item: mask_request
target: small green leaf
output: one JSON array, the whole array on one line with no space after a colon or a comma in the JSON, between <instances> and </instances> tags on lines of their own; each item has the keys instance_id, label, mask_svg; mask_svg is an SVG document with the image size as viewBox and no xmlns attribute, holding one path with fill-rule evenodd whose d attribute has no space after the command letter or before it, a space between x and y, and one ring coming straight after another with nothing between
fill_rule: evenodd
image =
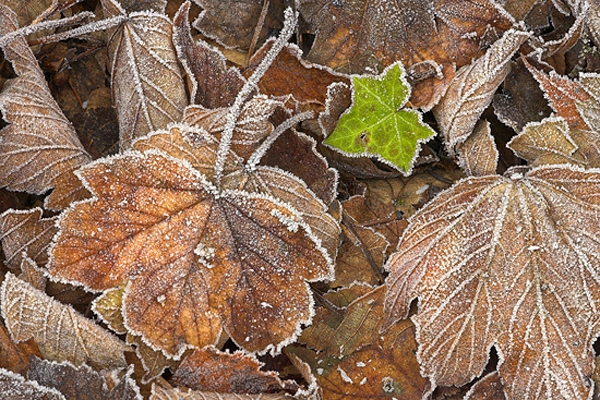
<instances>
[{"instance_id":1,"label":"small green leaf","mask_svg":"<svg viewBox=\"0 0 600 400\"><path fill-rule=\"evenodd\" d=\"M352 77L353 87L353 104L341 117L334 131L323 142L338 151L349 156L373 156L408 175L411 171L413 162L417 155L420 142L426 141L435 135L435 131L422 122L421 114L415 110L402 109L410 94L410 87L406 81L404 69L400 62L396 62L385 69L381 75L375 76L356 76Z\"/></svg>"}]
</instances>

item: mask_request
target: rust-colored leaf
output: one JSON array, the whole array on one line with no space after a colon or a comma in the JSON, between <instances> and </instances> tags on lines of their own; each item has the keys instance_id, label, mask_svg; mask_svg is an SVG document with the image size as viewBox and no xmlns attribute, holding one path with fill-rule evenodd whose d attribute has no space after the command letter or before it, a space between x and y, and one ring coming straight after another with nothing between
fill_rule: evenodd
<instances>
[{"instance_id":1,"label":"rust-colored leaf","mask_svg":"<svg viewBox=\"0 0 600 400\"><path fill-rule=\"evenodd\" d=\"M0 369L4 368L13 372L24 374L29 366L29 356L32 355L41 356L40 352L36 344L31 340L17 344L12 340L8 331L2 322L0 322Z\"/></svg>"},{"instance_id":2,"label":"rust-colored leaf","mask_svg":"<svg viewBox=\"0 0 600 400\"><path fill-rule=\"evenodd\" d=\"M330 261L301 217L286 204L269 196L238 191L219 191L186 162L150 150L143 154L132 152L111 159L99 161L79 173L96 197L92 201L76 204L65 213L59 223L60 229L48 268L53 277L79 283L94 291L103 291L128 281L124 296L123 313L128 331L143 336L150 346L177 357L189 346L203 346L216 343L223 327L236 343L250 351L277 351L296 336L300 325L311 320L312 301L306 282L328 278L331 274Z\"/></svg>"},{"instance_id":3,"label":"rust-colored leaf","mask_svg":"<svg viewBox=\"0 0 600 400\"><path fill-rule=\"evenodd\" d=\"M299 10L311 33L316 33L314 44L307 56L309 60L344 72L355 73L377 73L399 59L417 84L413 86L411 102L414 106L429 109L437 103L454 74L454 68L466 65L479 54L481 39L489 26L503 31L511 27L512 18L496 4L486 0L465 1L461 0L443 0L391 2L384 0L348 0L341 2L326 0L301 0Z\"/></svg>"},{"instance_id":4,"label":"rust-colored leaf","mask_svg":"<svg viewBox=\"0 0 600 400\"><path fill-rule=\"evenodd\" d=\"M38 194L42 194L53 188L56 188L45 200L45 207L56 210L64 208L72 201L87 198L88 194L72 171L92 160L81 144L73 127L66 118L53 98L36 59L24 38L18 37L6 44L3 49L7 60L11 62L18 77L6 83L0 95L0 109L5 120L11 124L0 131L0 152L4 160L0 163L0 187ZM18 28L15 14L4 5L0 5L0 35L10 33Z\"/></svg>"},{"instance_id":5,"label":"rust-colored leaf","mask_svg":"<svg viewBox=\"0 0 600 400\"><path fill-rule=\"evenodd\" d=\"M508 31L488 49L485 55L459 70L444 96L433 111L442 133L445 137L447 149L452 153L456 144L466 140L473 130L482 113L492 101L495 92L510 70L510 59L531 34L521 29L512 28Z\"/></svg>"},{"instance_id":6,"label":"rust-colored leaf","mask_svg":"<svg viewBox=\"0 0 600 400\"><path fill-rule=\"evenodd\" d=\"M130 376L131 370L126 374L113 385L109 388L106 378L85 364L76 366L67 361L61 363L54 361L41 360L34 356L31 361L27 376L28 380L35 381L42 386L57 390L69 399L86 400L143 400L138 387L134 380Z\"/></svg>"},{"instance_id":7,"label":"rust-colored leaf","mask_svg":"<svg viewBox=\"0 0 600 400\"><path fill-rule=\"evenodd\" d=\"M54 389L48 388L41 385L34 381L27 380L20 375L2 368L0 368L0 393L5 399L16 400L67 400L61 393Z\"/></svg>"},{"instance_id":8,"label":"rust-colored leaf","mask_svg":"<svg viewBox=\"0 0 600 400\"><path fill-rule=\"evenodd\" d=\"M170 382L178 386L185 386L192 389L210 392L250 394L255 394L282 391L285 384L279 379L276 373L260 371L261 364L255 357L241 353L243 352L227 353L221 352L213 347L206 347L202 349L197 349L183 360L175 372Z\"/></svg>"},{"instance_id":9,"label":"rust-colored leaf","mask_svg":"<svg viewBox=\"0 0 600 400\"><path fill-rule=\"evenodd\" d=\"M464 142L457 145L457 150L459 157L459 164L463 169L467 176L482 176L496 173L497 165L499 154L492 135L489 121L485 120L478 122L474 129L472 134Z\"/></svg>"},{"instance_id":10,"label":"rust-colored leaf","mask_svg":"<svg viewBox=\"0 0 600 400\"><path fill-rule=\"evenodd\" d=\"M33 337L45 359L61 361L69 361L76 365L87 363L99 369L125 366L123 351L127 348L121 341L75 311L72 307L63 305L25 282L8 273L5 278L0 293L0 304L2 316L13 339L17 344Z\"/></svg>"},{"instance_id":11,"label":"rust-colored leaf","mask_svg":"<svg viewBox=\"0 0 600 400\"><path fill-rule=\"evenodd\" d=\"M104 11L109 16L128 15L126 21L110 32L108 43L110 62L111 84L113 92L113 100L116 105L119 121L120 139L120 149L127 150L134 139L152 131L165 128L169 123L179 122L188 103L184 80L172 41L172 26L168 17L160 13L147 11L126 13L115 0L101 0Z\"/></svg>"},{"instance_id":12,"label":"rust-colored leaf","mask_svg":"<svg viewBox=\"0 0 600 400\"><path fill-rule=\"evenodd\" d=\"M313 325L303 332L300 340L320 352L316 354L312 351L295 346L287 350L309 363L319 385L323 390L324 399L350 399L393 398L405 400L421 398L428 382L419 375L417 362L414 352L416 345L414 338L414 327L410 321L399 322L384 333L379 333L385 318L383 311L385 288L381 286L372 290L367 287L355 287L338 292L329 297L334 303L338 301L336 297L344 297L345 292L364 293L350 303L342 316L329 309L319 308Z\"/></svg>"},{"instance_id":13,"label":"rust-colored leaf","mask_svg":"<svg viewBox=\"0 0 600 400\"><path fill-rule=\"evenodd\" d=\"M388 324L405 317L414 298L419 298L419 312L414 318L419 345L418 356L423 374L431 379L433 386L463 385L482 373L493 345L502 356L497 366L507 399L535 399L542 393L548 398L577 399L588 398L591 390L588 380L594 368L592 343L599 333L597 306L600 300L599 249L595 238L598 222L600 171L560 165L526 169L511 169L503 176L496 175L462 180L440 195L414 215L400 242L398 251L388 263L386 310L389 314Z\"/></svg>"},{"instance_id":14,"label":"rust-colored leaf","mask_svg":"<svg viewBox=\"0 0 600 400\"><path fill-rule=\"evenodd\" d=\"M55 226L56 218L42 218L43 210L40 208L34 208L27 210L17 210L9 209L0 215L0 239L5 256L7 265L14 270L20 266L23 252L36 262L41 265L45 264L47 260L47 250L53 237L57 230Z\"/></svg>"}]
</instances>

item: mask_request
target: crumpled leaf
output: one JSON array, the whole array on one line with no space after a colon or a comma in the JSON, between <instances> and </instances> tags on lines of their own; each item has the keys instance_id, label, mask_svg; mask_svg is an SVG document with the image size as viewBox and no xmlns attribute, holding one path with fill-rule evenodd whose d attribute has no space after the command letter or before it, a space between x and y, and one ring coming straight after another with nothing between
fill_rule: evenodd
<instances>
[{"instance_id":1,"label":"crumpled leaf","mask_svg":"<svg viewBox=\"0 0 600 400\"><path fill-rule=\"evenodd\" d=\"M85 400L143 400L138 387L134 380L130 377L131 369L113 386L109 389L106 378L88 366L84 364L77 367L67 361L59 363L55 361L42 360L33 356L27 375L28 379L34 381L43 386L57 390L66 396L70 399Z\"/></svg>"},{"instance_id":2,"label":"crumpled leaf","mask_svg":"<svg viewBox=\"0 0 600 400\"><path fill-rule=\"evenodd\" d=\"M440 130L445 137L447 150L452 153L457 143L464 142L471 133L485 108L491 103L495 92L510 70L509 60L531 34L519 28L513 28L508 31L488 49L485 55L459 70L443 98L432 110L439 125Z\"/></svg>"},{"instance_id":3,"label":"crumpled leaf","mask_svg":"<svg viewBox=\"0 0 600 400\"><path fill-rule=\"evenodd\" d=\"M299 215L287 205L269 196L238 191L219 191L186 162L150 150L145 153L130 152L110 159L98 161L79 173L96 197L91 201L73 205L59 221L59 231L48 268L53 278L80 283L95 291L103 291L129 281L125 290L123 313L128 330L143 337L153 348L163 350L169 357L179 357L187 347L215 344L223 328L238 345L249 351L276 352L296 336L301 324L310 322L312 312L312 300L306 282L330 278L332 273L329 259Z\"/></svg>"},{"instance_id":4,"label":"crumpled leaf","mask_svg":"<svg viewBox=\"0 0 600 400\"><path fill-rule=\"evenodd\" d=\"M0 239L6 259L6 264L13 270L21 265L23 251L38 264L42 265L46 263L47 259L47 251L53 237L57 230L55 226L56 218L42 218L43 210L37 207L27 210L17 210L9 209L0 215Z\"/></svg>"},{"instance_id":5,"label":"crumpled leaf","mask_svg":"<svg viewBox=\"0 0 600 400\"><path fill-rule=\"evenodd\" d=\"M369 286L354 286L325 296L337 306L348 305L344 314L325 308L318 308L313 325L305 330L299 340L319 352L314 352L296 345L285 350L309 363L326 399L371 399L378 398L415 399L422 397L428 381L420 376L417 360L414 355L416 344L414 338L414 327L409 320L400 322L392 327L386 332L379 333L384 321L383 305L385 294L385 287L381 286L372 290ZM349 299L354 298L350 304L343 304Z\"/></svg>"},{"instance_id":6,"label":"crumpled leaf","mask_svg":"<svg viewBox=\"0 0 600 400\"><path fill-rule=\"evenodd\" d=\"M289 400L290 397L286 394L258 394L254 395L236 394L199 391L194 391L190 389L178 388L174 388L168 389L155 384L153 384L150 400Z\"/></svg>"},{"instance_id":7,"label":"crumpled leaf","mask_svg":"<svg viewBox=\"0 0 600 400\"><path fill-rule=\"evenodd\" d=\"M346 0L342 2L326 0L300 0L298 9L307 23L309 32L316 34L313 46L307 56L309 61L328 66L336 70L351 73L377 73L396 61L400 60L416 83L413 87L411 102L413 106L429 110L437 103L454 75L454 69L469 63L479 54L484 35L489 29L508 30L512 24L512 18L495 3L485 0L439 0L394 2L383 0Z\"/></svg>"},{"instance_id":8,"label":"crumpled leaf","mask_svg":"<svg viewBox=\"0 0 600 400\"><path fill-rule=\"evenodd\" d=\"M221 52L211 47L201 39L194 42L190 31L189 20L190 2L185 2L180 8L173 21L173 40L179 58L188 77L192 103L211 109L231 106L245 81L237 68L227 68L225 58Z\"/></svg>"},{"instance_id":9,"label":"crumpled leaf","mask_svg":"<svg viewBox=\"0 0 600 400\"><path fill-rule=\"evenodd\" d=\"M594 368L594 359L591 345L599 333L597 310L600 294L598 245L594 238L598 224L598 188L600 171L561 165L535 168L526 172L522 169L510 169L505 175L464 179L438 196L414 215L399 244L398 251L386 265L390 273L386 282L388 293L386 298L387 324L406 317L411 300L419 298L419 312L412 318L417 329L418 353L422 374L432 380L432 390L437 386L463 385L482 373L493 345L501 356L498 369L507 399L535 399L543 392L548 398L577 399L588 398L592 389L587 381Z\"/></svg>"},{"instance_id":10,"label":"crumpled leaf","mask_svg":"<svg viewBox=\"0 0 600 400\"><path fill-rule=\"evenodd\" d=\"M200 349L195 349L193 353L186 357L179 366L169 382L178 386L184 386L194 390L198 390L210 392L248 394L270 393L285 390L284 383L280 380L275 372L268 372L260 371L261 363L254 357L241 352L229 353L222 352L214 347L210 346Z\"/></svg>"},{"instance_id":11,"label":"crumpled leaf","mask_svg":"<svg viewBox=\"0 0 600 400\"><path fill-rule=\"evenodd\" d=\"M482 176L496 173L497 165L499 154L492 135L489 121L485 120L477 123L472 134L464 142L457 145L457 150L459 157L459 164L465 172L467 176Z\"/></svg>"},{"instance_id":12,"label":"crumpled leaf","mask_svg":"<svg viewBox=\"0 0 600 400\"><path fill-rule=\"evenodd\" d=\"M0 110L9 125L0 131L0 153L4 157L0 167L0 187L38 194L42 194L53 188L56 188L45 200L44 207L56 210L64 208L72 201L85 198L89 195L72 172L92 160L81 144L73 127L66 118L53 98L36 59L24 38L20 37L9 42L3 49L7 60L11 61L18 77L6 82L0 95ZM4 5L0 5L0 35L10 33L18 28L15 14Z\"/></svg>"},{"instance_id":13,"label":"crumpled leaf","mask_svg":"<svg viewBox=\"0 0 600 400\"><path fill-rule=\"evenodd\" d=\"M417 110L401 109L405 105L410 93L410 87L405 79L404 67L399 63L394 63L379 76L353 77L353 105L341 117L334 131L325 139L324 143L348 156L374 156L391 167L398 169L407 176L411 173L414 162L420 148L420 143L425 142L435 135L435 131L422 122L422 116Z\"/></svg>"},{"instance_id":14,"label":"crumpled leaf","mask_svg":"<svg viewBox=\"0 0 600 400\"><path fill-rule=\"evenodd\" d=\"M3 398L13 400L19 400L23 399L32 400L66 400L62 394L56 390L39 385L38 383L34 381L26 380L23 376L2 368L0 368L0 394Z\"/></svg>"},{"instance_id":15,"label":"crumpled leaf","mask_svg":"<svg viewBox=\"0 0 600 400\"><path fill-rule=\"evenodd\" d=\"M110 62L111 85L119 119L120 145L121 150L129 149L133 140L152 131L164 128L170 123L180 121L184 110L188 103L184 80L172 41L172 28L170 20L166 15L155 12L146 11L142 12L130 12L125 22L110 32L108 43ZM127 14L115 0L101 0L106 16L117 16Z\"/></svg>"},{"instance_id":16,"label":"crumpled leaf","mask_svg":"<svg viewBox=\"0 0 600 400\"><path fill-rule=\"evenodd\" d=\"M123 353L127 348L123 342L75 311L72 307L62 304L17 278L12 273L7 273L0 291L0 304L2 316L13 339L17 344L33 337L45 359L60 361L69 361L76 365L87 363L98 369L120 367L126 366Z\"/></svg>"}]
</instances>

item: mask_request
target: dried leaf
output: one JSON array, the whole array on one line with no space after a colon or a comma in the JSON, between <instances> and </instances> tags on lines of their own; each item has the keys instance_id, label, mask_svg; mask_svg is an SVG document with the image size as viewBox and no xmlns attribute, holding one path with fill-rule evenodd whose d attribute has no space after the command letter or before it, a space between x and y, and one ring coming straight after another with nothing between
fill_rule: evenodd
<instances>
[{"instance_id":1,"label":"dried leaf","mask_svg":"<svg viewBox=\"0 0 600 400\"><path fill-rule=\"evenodd\" d=\"M133 140L152 131L165 128L170 122L179 122L188 103L184 80L179 65L176 52L172 42L172 27L170 21L166 15L154 12L130 12L126 21L110 33L108 44L110 59L111 86L113 90L113 99L116 104L119 122L120 138L120 148L124 150L129 149ZM110 17L126 13L115 0L101 0L104 10Z\"/></svg>"},{"instance_id":2,"label":"dried leaf","mask_svg":"<svg viewBox=\"0 0 600 400\"><path fill-rule=\"evenodd\" d=\"M162 375L162 374L168 367L171 371L175 371L180 362L167 358L163 352L154 349L144 342L143 337L128 334L126 340L128 344L135 345L135 353L141 363L142 367L145 372L141 379L141 381L144 385Z\"/></svg>"},{"instance_id":3,"label":"dried leaf","mask_svg":"<svg viewBox=\"0 0 600 400\"><path fill-rule=\"evenodd\" d=\"M381 335L380 330L384 322L383 305L385 294L385 288L381 286L373 290L364 287L358 291L371 290L349 304L343 317L331 310L319 308L313 325L304 331L300 339L320 352L317 354L297 346L287 349L309 363L326 399L368 399L379 398L414 399L421 398L428 382L418 374L418 364L413 352L416 348L414 337L414 327L410 321L402 321ZM339 296L356 289L350 288L334 294ZM331 298L332 302L337 303L336 298Z\"/></svg>"},{"instance_id":4,"label":"dried leaf","mask_svg":"<svg viewBox=\"0 0 600 400\"><path fill-rule=\"evenodd\" d=\"M467 176L482 176L496 173L497 165L499 154L492 135L490 125L486 119L478 122L474 129L473 133L463 143L459 143L456 148L459 156L459 164Z\"/></svg>"},{"instance_id":5,"label":"dried leaf","mask_svg":"<svg viewBox=\"0 0 600 400\"><path fill-rule=\"evenodd\" d=\"M552 108L558 115L566 120L570 128L575 129L588 129L588 127L577 109L577 103L582 102L590 98L583 88L581 84L558 74L554 70L547 73L534 67L528 62L526 58L523 58L524 63L534 77L538 82L548 99Z\"/></svg>"},{"instance_id":6,"label":"dried leaf","mask_svg":"<svg viewBox=\"0 0 600 400\"><path fill-rule=\"evenodd\" d=\"M579 83L588 94L590 97L581 101L576 103L577 109L579 113L589 128L593 131L600 132L600 74L590 73L580 74Z\"/></svg>"},{"instance_id":7,"label":"dried leaf","mask_svg":"<svg viewBox=\"0 0 600 400\"><path fill-rule=\"evenodd\" d=\"M233 394L228 394L212 392L208 392L194 391L190 389L176 388L167 389L153 383L152 388L152 393L149 400L289 400L290 397L285 394L259 394L255 395Z\"/></svg>"},{"instance_id":8,"label":"dried leaf","mask_svg":"<svg viewBox=\"0 0 600 400\"><path fill-rule=\"evenodd\" d=\"M106 290L128 281L124 296L123 313L128 330L143 337L153 348L163 350L168 356L179 356L189 346L203 346L216 343L223 327L236 343L249 351L277 351L296 336L300 325L311 320L312 301L306 282L331 277L331 265L322 248L315 244L310 229L289 206L268 196L236 191L218 191L187 163L149 150L146 154L128 153L111 159L99 161L80 172L81 176L96 196L94 200L74 205L60 218L60 229L48 268L54 278L77 282L94 291Z\"/></svg>"},{"instance_id":9,"label":"dried leaf","mask_svg":"<svg viewBox=\"0 0 600 400\"><path fill-rule=\"evenodd\" d=\"M16 344L11 338L8 331L2 322L0 322L0 370L7 369L13 372L24 374L29 366L29 359L30 355L41 356L39 349L32 340ZM0 393L2 393L1 388Z\"/></svg>"},{"instance_id":10,"label":"dried leaf","mask_svg":"<svg viewBox=\"0 0 600 400\"><path fill-rule=\"evenodd\" d=\"M440 0L392 2L384 0L348 0L341 2L326 0L301 0L298 8L310 31L316 34L313 46L307 56L310 61L328 66L336 70L352 73L376 73L399 59L418 83L413 88L412 105L428 110L435 105L452 78L455 68L467 64L478 55L484 33L491 28L506 30L512 25L512 18L493 2L485 0L466 1L460 0Z\"/></svg>"},{"instance_id":11,"label":"dried leaf","mask_svg":"<svg viewBox=\"0 0 600 400\"><path fill-rule=\"evenodd\" d=\"M1 309L2 315L13 340L17 343L33 338L37 343L45 359L63 361L69 361L76 365L88 363L98 369L125 366L125 360L123 352L127 347L118 339L76 312L73 308L62 304L17 278L9 272L5 278L0 291Z\"/></svg>"},{"instance_id":12,"label":"dried leaf","mask_svg":"<svg viewBox=\"0 0 600 400\"><path fill-rule=\"evenodd\" d=\"M334 131L325 139L324 143L345 155L353 157L366 156L375 156L380 161L399 170L406 176L411 174L415 159L419 152L420 143L428 141L436 133L428 125L422 122L422 116L417 110L403 109L410 93L410 87L406 80L403 66L399 63L395 63L390 66L379 76L352 77L352 106L341 117Z\"/></svg>"},{"instance_id":13,"label":"dried leaf","mask_svg":"<svg viewBox=\"0 0 600 400\"><path fill-rule=\"evenodd\" d=\"M40 385L36 382L27 380L20 375L10 371L0 368L0 394L4 399L11 400L66 400L62 394L54 389L48 388Z\"/></svg>"},{"instance_id":14,"label":"dried leaf","mask_svg":"<svg viewBox=\"0 0 600 400\"><path fill-rule=\"evenodd\" d=\"M21 273L18 278L30 284L34 288L43 292L46 288L47 279L45 275L45 271L36 264L35 261L30 258L25 254L23 254L21 263L20 267Z\"/></svg>"},{"instance_id":15,"label":"dried leaf","mask_svg":"<svg viewBox=\"0 0 600 400\"><path fill-rule=\"evenodd\" d=\"M125 285L122 285L105 291L92 302L92 309L109 328L118 334L123 334L127 333L122 313L123 293L124 293Z\"/></svg>"},{"instance_id":16,"label":"dried leaf","mask_svg":"<svg viewBox=\"0 0 600 400\"><path fill-rule=\"evenodd\" d=\"M43 360L33 357L27 374L27 378L49 388L55 389L65 395L68 399L87 400L143 400L136 383L130 376L131 370L120 379L117 385L109 389L105 378L100 374L88 366L84 364L78 367L67 361L59 363L55 361L51 361Z\"/></svg>"},{"instance_id":17,"label":"dried leaf","mask_svg":"<svg viewBox=\"0 0 600 400\"><path fill-rule=\"evenodd\" d=\"M503 387L500 377L497 372L492 372L481 379L474 385L471 388L463 400L505 400L506 398L504 394Z\"/></svg>"},{"instance_id":18,"label":"dried leaf","mask_svg":"<svg viewBox=\"0 0 600 400\"><path fill-rule=\"evenodd\" d=\"M237 94L241 89L245 81L237 68L227 68L225 58L222 53L201 39L195 42L191 35L189 24L189 15L190 3L186 2L180 8L173 21L173 41L179 57L188 77L192 103L211 109L231 106Z\"/></svg>"},{"instance_id":19,"label":"dried leaf","mask_svg":"<svg viewBox=\"0 0 600 400\"><path fill-rule=\"evenodd\" d=\"M473 130L482 112L491 103L494 93L511 69L509 61L524 41L529 38L531 34L516 27L506 32L503 37L494 43L488 50L485 55L459 70L443 98L433 110L441 131L445 137L447 149L452 153L456 144L466 140Z\"/></svg>"},{"instance_id":20,"label":"dried leaf","mask_svg":"<svg viewBox=\"0 0 600 400\"><path fill-rule=\"evenodd\" d=\"M13 270L17 268L21 265L23 251L39 265L44 265L47 260L47 250L53 237L57 230L55 226L56 218L42 218L43 210L37 207L27 210L17 210L9 209L0 215L0 239L5 256L7 265Z\"/></svg>"},{"instance_id":21,"label":"dried leaf","mask_svg":"<svg viewBox=\"0 0 600 400\"><path fill-rule=\"evenodd\" d=\"M224 353L211 346L201 349L197 349L182 361L169 383L179 386L185 386L192 389L211 392L249 394L270 393L284 390L284 385L275 372L266 372L260 371L261 364L255 357L238 352L233 353Z\"/></svg>"},{"instance_id":22,"label":"dried leaf","mask_svg":"<svg viewBox=\"0 0 600 400\"><path fill-rule=\"evenodd\" d=\"M0 187L38 194L42 194L53 188L57 188L45 200L45 207L56 210L64 208L72 201L87 197L88 193L73 174L73 170L89 162L91 158L84 150L73 127L66 118L53 98L36 59L23 37L10 41L3 49L7 60L11 61L18 77L7 82L0 94L0 110L9 125L0 131L0 153L4 158L0 166ZM10 33L18 28L15 14L4 5L0 5L0 35Z\"/></svg>"},{"instance_id":23,"label":"dried leaf","mask_svg":"<svg viewBox=\"0 0 600 400\"><path fill-rule=\"evenodd\" d=\"M417 356L421 365L421 372L432 380L432 390L437 386L463 385L482 373L493 345L502 356L497 366L507 399L535 399L542 393L548 398L577 399L588 398L592 389L587 380L594 368L592 343L598 335L597 305L600 298L599 262L595 230L598 225L598 187L600 172L562 165L534 168L527 172L517 169L508 170L506 176L491 176L465 179L437 197L413 216L399 244L399 251L388 262L386 309L389 315L388 324L406 316L412 299L419 298L419 312L414 318L419 346Z\"/></svg>"}]
</instances>

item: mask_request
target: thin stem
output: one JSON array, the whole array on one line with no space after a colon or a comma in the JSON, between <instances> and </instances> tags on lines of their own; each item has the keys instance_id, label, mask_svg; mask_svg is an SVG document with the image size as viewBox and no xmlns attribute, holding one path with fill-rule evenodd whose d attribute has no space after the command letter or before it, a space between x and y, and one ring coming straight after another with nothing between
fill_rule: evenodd
<instances>
[{"instance_id":1,"label":"thin stem","mask_svg":"<svg viewBox=\"0 0 600 400\"><path fill-rule=\"evenodd\" d=\"M252 41L249 48L246 63L247 67L249 60L253 54L265 21L268 9L270 4L269 0L264 0L262 10L253 35Z\"/></svg>"},{"instance_id":2,"label":"thin stem","mask_svg":"<svg viewBox=\"0 0 600 400\"><path fill-rule=\"evenodd\" d=\"M249 171L253 171L256 167L266 152L280 135L284 132L302 121L312 118L315 114L311 111L307 111L296 115L286 120L275 128L257 149L252 154L249 158L246 164L246 169Z\"/></svg>"},{"instance_id":3,"label":"thin stem","mask_svg":"<svg viewBox=\"0 0 600 400\"><path fill-rule=\"evenodd\" d=\"M275 41L265 57L260 63L254 72L248 79L236 97L233 105L229 108L224 129L222 133L214 169L214 184L220 191L221 185L221 181L226 157L231 145L231 141L237 121L242 111L243 106L248 97L252 92L266 71L294 33L294 29L297 23L298 15L291 8L287 8L284 12L284 26L279 37Z\"/></svg>"},{"instance_id":4,"label":"thin stem","mask_svg":"<svg viewBox=\"0 0 600 400\"><path fill-rule=\"evenodd\" d=\"M126 21L129 17L126 15L119 15L117 16L90 23L74 29L56 34L47 36L36 40L40 44L52 43L68 39L73 37L77 37L101 30L106 30L119 25Z\"/></svg>"}]
</instances>

